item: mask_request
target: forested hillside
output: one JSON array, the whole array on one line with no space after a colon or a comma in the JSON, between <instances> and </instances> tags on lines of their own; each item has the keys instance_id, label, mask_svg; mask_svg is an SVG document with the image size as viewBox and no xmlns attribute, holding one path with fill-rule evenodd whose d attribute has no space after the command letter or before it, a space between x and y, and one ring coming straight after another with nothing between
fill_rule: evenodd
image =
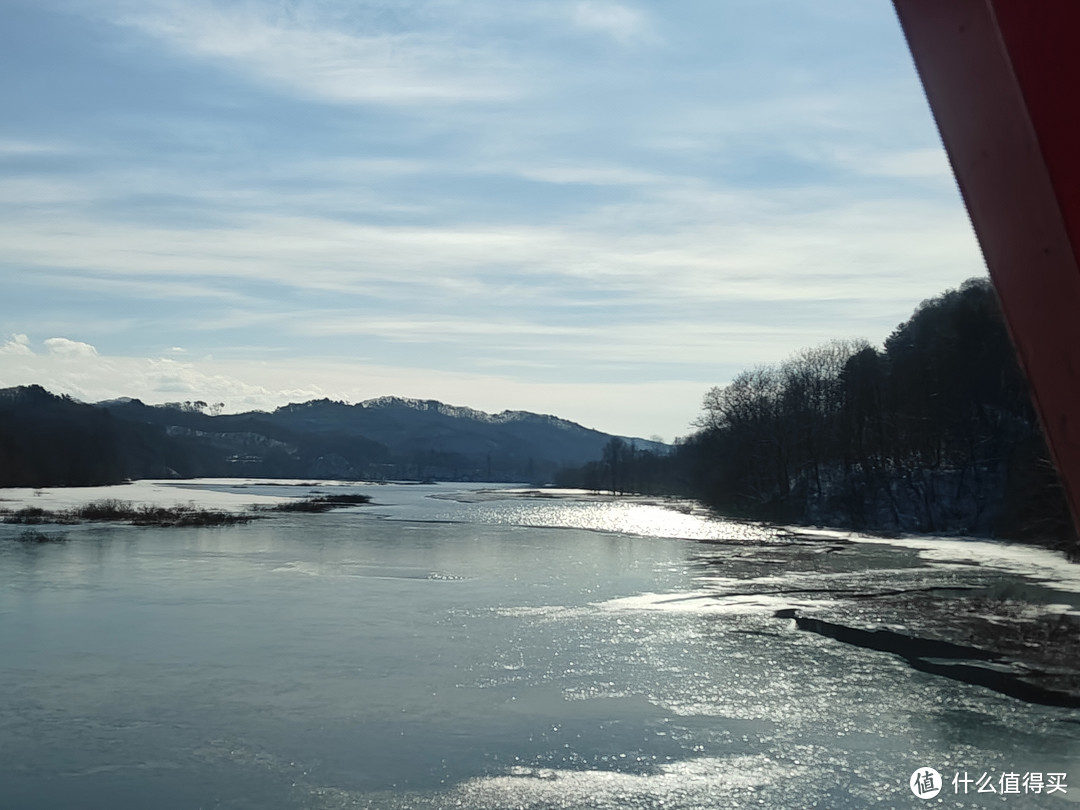
<instances>
[{"instance_id":1,"label":"forested hillside","mask_svg":"<svg viewBox=\"0 0 1080 810\"><path fill-rule=\"evenodd\" d=\"M518 481L545 484L563 466L582 463L598 454L612 436L553 416L520 411L491 414L434 401L385 397L355 404L318 400L284 406L270 413L221 414L221 407L198 401L156 406L127 398L91 405L51 394L38 386L0 389L0 486L75 486L113 483L129 478L252 477L394 480ZM657 444L641 440L642 446L658 448Z\"/></svg>"},{"instance_id":2,"label":"forested hillside","mask_svg":"<svg viewBox=\"0 0 1080 810\"><path fill-rule=\"evenodd\" d=\"M597 488L690 494L732 515L868 529L989 534L1069 545L1074 537L1063 493L1052 465L991 285L984 279L971 279L959 288L925 302L887 338L881 351L863 341L836 341L800 352L784 362L752 368L707 393L698 429L667 458L611 444L600 461L562 477L562 483L583 483Z\"/></svg>"},{"instance_id":3,"label":"forested hillside","mask_svg":"<svg viewBox=\"0 0 1080 810\"><path fill-rule=\"evenodd\" d=\"M170 444L165 436L147 427L121 423L104 410L63 397L54 396L39 386L0 389L0 486L76 486L94 483L117 483L128 477L137 477L155 469L154 458L164 452Z\"/></svg>"}]
</instances>

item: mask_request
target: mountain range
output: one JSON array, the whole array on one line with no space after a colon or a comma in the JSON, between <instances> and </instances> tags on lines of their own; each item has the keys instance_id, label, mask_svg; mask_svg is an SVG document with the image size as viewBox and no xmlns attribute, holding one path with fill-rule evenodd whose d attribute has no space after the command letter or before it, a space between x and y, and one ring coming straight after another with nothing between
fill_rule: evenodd
<instances>
[{"instance_id":1,"label":"mountain range","mask_svg":"<svg viewBox=\"0 0 1080 810\"><path fill-rule=\"evenodd\" d=\"M152 405L126 398L90 404L50 393L38 385L0 389L0 486L69 486L99 484L139 478L244 477L548 482L557 470L599 458L606 444L617 437L553 416L516 410L493 414L430 400L383 397L353 404L324 399L286 405L271 412L223 413L201 401ZM653 441L620 437L652 452L667 452L669 446Z\"/></svg>"}]
</instances>

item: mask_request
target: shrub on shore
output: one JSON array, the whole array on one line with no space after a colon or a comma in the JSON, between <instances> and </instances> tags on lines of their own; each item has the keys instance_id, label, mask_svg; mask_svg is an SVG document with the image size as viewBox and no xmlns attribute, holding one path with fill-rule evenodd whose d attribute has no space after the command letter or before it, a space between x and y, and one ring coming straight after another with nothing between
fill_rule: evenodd
<instances>
[{"instance_id":1,"label":"shrub on shore","mask_svg":"<svg viewBox=\"0 0 1080 810\"><path fill-rule=\"evenodd\" d=\"M189 505L166 507L149 505L137 506L129 502L116 499L103 499L67 510L55 512L36 507L29 507L4 513L3 522L11 524L67 524L83 522L126 522L141 526L217 526L248 522L252 519L251 515L204 509Z\"/></svg>"},{"instance_id":2,"label":"shrub on shore","mask_svg":"<svg viewBox=\"0 0 1080 810\"><path fill-rule=\"evenodd\" d=\"M31 525L49 522L62 522L58 520L54 520L55 514L38 507L26 507L21 509L13 511L9 510L3 510L4 517L2 522L10 524L27 524Z\"/></svg>"},{"instance_id":3,"label":"shrub on shore","mask_svg":"<svg viewBox=\"0 0 1080 810\"><path fill-rule=\"evenodd\" d=\"M371 501L370 496L359 494L331 494L284 502L270 506L255 507L260 511L299 512L315 513L328 511L339 508L367 504Z\"/></svg>"},{"instance_id":4,"label":"shrub on shore","mask_svg":"<svg viewBox=\"0 0 1080 810\"><path fill-rule=\"evenodd\" d=\"M117 499L102 499L66 510L52 511L38 507L24 507L16 510L0 509L0 522L8 524L36 525L45 524L70 524L86 522L125 522L139 526L176 527L209 526L222 526L248 522L256 518L254 514L205 509L192 504L171 506L139 505ZM359 494L332 494L290 501L270 506L254 506L254 512L288 512L319 513L342 508L370 503L370 496Z\"/></svg>"},{"instance_id":5,"label":"shrub on shore","mask_svg":"<svg viewBox=\"0 0 1080 810\"><path fill-rule=\"evenodd\" d=\"M141 506L130 520L133 525L146 526L213 526L230 525L249 522L253 517L247 514L226 512L217 510L209 510L188 506L165 507L151 506Z\"/></svg>"}]
</instances>

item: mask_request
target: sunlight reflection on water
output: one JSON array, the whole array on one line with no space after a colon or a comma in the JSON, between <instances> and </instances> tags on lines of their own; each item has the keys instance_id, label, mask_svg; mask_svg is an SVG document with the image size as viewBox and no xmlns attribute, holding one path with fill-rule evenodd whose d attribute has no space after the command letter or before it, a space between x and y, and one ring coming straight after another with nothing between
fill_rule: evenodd
<instances>
[{"instance_id":1,"label":"sunlight reflection on water","mask_svg":"<svg viewBox=\"0 0 1080 810\"><path fill-rule=\"evenodd\" d=\"M503 501L496 507L481 507L475 512L476 519L490 524L570 528L664 538L725 541L776 541L776 530L760 524L745 523L680 511L661 505L629 501L589 502L545 502L541 504Z\"/></svg>"}]
</instances>

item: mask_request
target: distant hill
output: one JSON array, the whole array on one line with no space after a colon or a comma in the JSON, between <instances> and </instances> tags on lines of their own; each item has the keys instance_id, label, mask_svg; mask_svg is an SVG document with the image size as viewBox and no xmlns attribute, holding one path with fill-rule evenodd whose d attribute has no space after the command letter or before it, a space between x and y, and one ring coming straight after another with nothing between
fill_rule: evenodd
<instances>
[{"instance_id":1,"label":"distant hill","mask_svg":"<svg viewBox=\"0 0 1080 810\"><path fill-rule=\"evenodd\" d=\"M140 470L155 470L154 455L164 450L168 442L160 432L143 426L119 424L107 411L63 397L54 396L38 385L14 388L0 389L0 486L75 486L102 483L117 483L128 477L140 477Z\"/></svg>"},{"instance_id":2,"label":"distant hill","mask_svg":"<svg viewBox=\"0 0 1080 810\"><path fill-rule=\"evenodd\" d=\"M153 406L128 397L89 405L51 394L38 386L0 389L0 486L33 486L107 483L125 478L226 476L444 480L549 481L558 469L596 459L613 436L552 416L514 410L493 414L434 401L384 397L352 405L325 399L287 405L268 413L217 414L202 401ZM625 439L644 449L665 452L668 446L642 439Z\"/></svg>"}]
</instances>

